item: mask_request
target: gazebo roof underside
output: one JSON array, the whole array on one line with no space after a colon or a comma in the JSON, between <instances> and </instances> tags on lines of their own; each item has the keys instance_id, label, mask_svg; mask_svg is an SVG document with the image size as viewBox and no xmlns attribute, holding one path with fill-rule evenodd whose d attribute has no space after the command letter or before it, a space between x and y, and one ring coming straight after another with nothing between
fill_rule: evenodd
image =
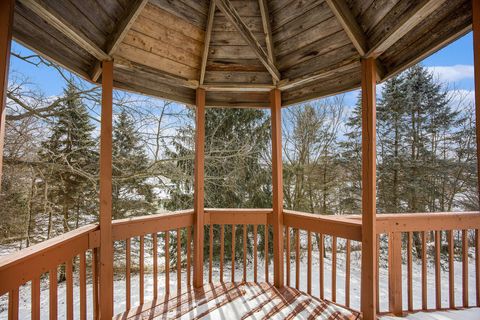
<instances>
[{"instance_id":1,"label":"gazebo roof underside","mask_svg":"<svg viewBox=\"0 0 480 320\"><path fill-rule=\"evenodd\" d=\"M216 0L215 7L207 0L91 0L85 1L63 0L17 0L14 19L13 39L93 82L101 81L100 60L114 58L114 83L115 87L188 104L195 104L195 89L203 86L207 91L206 106L245 106L268 107L268 91L276 87L282 91L282 104L287 105L343 92L359 87L361 82L360 57L376 57L379 80L385 79L415 63L471 30L471 0L269 0Z\"/></svg>"}]
</instances>

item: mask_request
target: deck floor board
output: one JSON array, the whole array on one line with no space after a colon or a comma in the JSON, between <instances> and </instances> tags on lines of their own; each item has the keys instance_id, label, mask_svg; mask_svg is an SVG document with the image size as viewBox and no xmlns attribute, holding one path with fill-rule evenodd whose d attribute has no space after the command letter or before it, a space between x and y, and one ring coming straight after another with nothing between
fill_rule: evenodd
<instances>
[{"instance_id":1,"label":"deck floor board","mask_svg":"<svg viewBox=\"0 0 480 320\"><path fill-rule=\"evenodd\" d=\"M206 285L201 289L192 289L177 296L168 296L116 316L115 319L210 319L279 319L305 319L348 320L361 319L359 313L346 309L328 301L323 301L293 288L287 287L279 289L270 284L264 283L219 283Z\"/></svg>"}]
</instances>

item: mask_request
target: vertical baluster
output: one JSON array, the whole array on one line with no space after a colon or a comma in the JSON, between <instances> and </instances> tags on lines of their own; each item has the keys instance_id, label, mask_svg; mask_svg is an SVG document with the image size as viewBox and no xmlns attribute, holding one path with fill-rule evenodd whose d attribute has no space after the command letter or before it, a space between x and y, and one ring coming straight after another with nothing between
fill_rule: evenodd
<instances>
[{"instance_id":1,"label":"vertical baluster","mask_svg":"<svg viewBox=\"0 0 480 320\"><path fill-rule=\"evenodd\" d=\"M224 281L223 276L223 271L224 253L224 226L222 223L220 233L220 282L222 282Z\"/></svg>"},{"instance_id":2,"label":"vertical baluster","mask_svg":"<svg viewBox=\"0 0 480 320\"><path fill-rule=\"evenodd\" d=\"M286 260L285 258L286 264L286 285L289 286L290 286L290 242L290 228L289 226L285 226L286 234L285 240L286 244Z\"/></svg>"},{"instance_id":3,"label":"vertical baluster","mask_svg":"<svg viewBox=\"0 0 480 320\"><path fill-rule=\"evenodd\" d=\"M269 264L269 260L268 249L269 245L268 244L269 239L268 224L264 225L264 251L265 269L265 282L269 283L269 269L268 271Z\"/></svg>"},{"instance_id":4,"label":"vertical baluster","mask_svg":"<svg viewBox=\"0 0 480 320\"><path fill-rule=\"evenodd\" d=\"M182 261L181 252L181 229L179 228L177 228L177 233L176 231L177 239L177 294L181 292L181 265Z\"/></svg>"},{"instance_id":5,"label":"vertical baluster","mask_svg":"<svg viewBox=\"0 0 480 320\"><path fill-rule=\"evenodd\" d=\"M99 249L94 247L92 254L92 265L91 265L93 288L92 300L93 310L93 319L97 320L99 317L99 301L98 296L99 298L98 292L99 288L98 279L99 281L98 274L98 269L99 271L98 262Z\"/></svg>"},{"instance_id":6,"label":"vertical baluster","mask_svg":"<svg viewBox=\"0 0 480 320\"><path fill-rule=\"evenodd\" d=\"M296 240L295 238L296 244L296 255L295 259L296 267L296 289L299 289L300 283L300 230L298 229L296 229Z\"/></svg>"},{"instance_id":7,"label":"vertical baluster","mask_svg":"<svg viewBox=\"0 0 480 320\"><path fill-rule=\"evenodd\" d=\"M389 281L389 311L397 316L401 316L403 308L402 303L402 232L389 232L388 251L389 255L388 259Z\"/></svg>"},{"instance_id":8,"label":"vertical baluster","mask_svg":"<svg viewBox=\"0 0 480 320\"><path fill-rule=\"evenodd\" d=\"M426 237L426 233L424 230L422 233L421 231L422 241L422 293L422 308L423 310L427 310L427 259L427 248Z\"/></svg>"},{"instance_id":9,"label":"vertical baluster","mask_svg":"<svg viewBox=\"0 0 480 320\"><path fill-rule=\"evenodd\" d=\"M190 287L191 283L191 227L187 227L186 229L187 233L187 276L187 286Z\"/></svg>"},{"instance_id":10,"label":"vertical baluster","mask_svg":"<svg viewBox=\"0 0 480 320\"><path fill-rule=\"evenodd\" d=\"M139 280L139 289L140 305L144 305L144 236L140 236L140 245L139 264L140 273Z\"/></svg>"},{"instance_id":11,"label":"vertical baluster","mask_svg":"<svg viewBox=\"0 0 480 320\"><path fill-rule=\"evenodd\" d=\"M448 232L447 230L448 251L449 257L449 269L448 267L449 273L449 303L451 310L455 307L454 274L454 249L453 234L453 230L449 230Z\"/></svg>"},{"instance_id":12,"label":"vertical baluster","mask_svg":"<svg viewBox=\"0 0 480 320\"><path fill-rule=\"evenodd\" d=\"M66 272L66 287L67 285L66 294L66 302L67 312L66 316L68 320L72 320L74 315L73 314L73 264L71 259L68 259L65 266Z\"/></svg>"},{"instance_id":13,"label":"vertical baluster","mask_svg":"<svg viewBox=\"0 0 480 320\"><path fill-rule=\"evenodd\" d=\"M247 225L245 224L243 224L243 266L243 282L246 282L247 280Z\"/></svg>"},{"instance_id":14,"label":"vertical baluster","mask_svg":"<svg viewBox=\"0 0 480 320\"><path fill-rule=\"evenodd\" d=\"M407 236L408 234L407 245L407 293L408 305L408 309L410 312L413 311L413 273L412 266L413 262L412 249L413 233L408 231Z\"/></svg>"},{"instance_id":15,"label":"vertical baluster","mask_svg":"<svg viewBox=\"0 0 480 320\"><path fill-rule=\"evenodd\" d=\"M210 224L209 229L209 283L212 283L213 263L213 228L214 228L213 224Z\"/></svg>"},{"instance_id":16,"label":"vertical baluster","mask_svg":"<svg viewBox=\"0 0 480 320\"><path fill-rule=\"evenodd\" d=\"M312 287L312 254L311 237L311 233L309 230L307 233L307 293L311 295Z\"/></svg>"},{"instance_id":17,"label":"vertical baluster","mask_svg":"<svg viewBox=\"0 0 480 320\"><path fill-rule=\"evenodd\" d=\"M346 270L345 275L346 273L345 280L345 305L350 308L350 285L351 277L350 272L351 248L351 242L348 238L346 241Z\"/></svg>"},{"instance_id":18,"label":"vertical baluster","mask_svg":"<svg viewBox=\"0 0 480 320\"><path fill-rule=\"evenodd\" d=\"M152 245L153 253L152 251L153 259L153 298L155 301L158 297L158 238L157 233L153 233L152 236Z\"/></svg>"},{"instance_id":19,"label":"vertical baluster","mask_svg":"<svg viewBox=\"0 0 480 320\"><path fill-rule=\"evenodd\" d=\"M331 272L332 278L332 302L336 302L337 281L336 277L337 273L337 237L333 236L335 237L332 237L332 268Z\"/></svg>"},{"instance_id":20,"label":"vertical baluster","mask_svg":"<svg viewBox=\"0 0 480 320\"><path fill-rule=\"evenodd\" d=\"M169 296L170 290L170 251L169 247L170 237L170 231L166 231L165 234L165 294Z\"/></svg>"},{"instance_id":21,"label":"vertical baluster","mask_svg":"<svg viewBox=\"0 0 480 320\"><path fill-rule=\"evenodd\" d=\"M231 282L234 283L235 281L235 244L236 238L235 240L236 227L233 223L232 226L232 234L231 253Z\"/></svg>"},{"instance_id":22,"label":"vertical baluster","mask_svg":"<svg viewBox=\"0 0 480 320\"><path fill-rule=\"evenodd\" d=\"M34 320L39 320L40 318L40 278L41 277L37 276L31 281L31 319ZM72 305L71 301L69 301L71 306ZM72 319L74 317L72 317L68 319Z\"/></svg>"},{"instance_id":23,"label":"vertical baluster","mask_svg":"<svg viewBox=\"0 0 480 320\"><path fill-rule=\"evenodd\" d=\"M86 320L86 288L86 259L85 252L81 252L83 253L80 253L80 268L79 272L80 290L80 319L82 320Z\"/></svg>"},{"instance_id":24,"label":"vertical baluster","mask_svg":"<svg viewBox=\"0 0 480 320\"><path fill-rule=\"evenodd\" d=\"M254 248L254 281L256 284L257 280L257 265L258 261L257 256L257 225L255 225L253 226L254 230L254 238L253 242Z\"/></svg>"},{"instance_id":25,"label":"vertical baluster","mask_svg":"<svg viewBox=\"0 0 480 320\"><path fill-rule=\"evenodd\" d=\"M381 258L380 255L380 236L381 235L377 234L376 239L376 253L378 258L377 261L376 280L376 289L377 287L376 294L376 310L378 314L380 311L380 280L379 282L380 274L380 269L379 267Z\"/></svg>"},{"instance_id":26,"label":"vertical baluster","mask_svg":"<svg viewBox=\"0 0 480 320\"><path fill-rule=\"evenodd\" d=\"M436 309L441 309L441 271L440 267L441 253L440 248L441 250L441 245L440 241L441 235L441 231L435 231L435 276L436 296L435 294L436 300Z\"/></svg>"},{"instance_id":27,"label":"vertical baluster","mask_svg":"<svg viewBox=\"0 0 480 320\"><path fill-rule=\"evenodd\" d=\"M463 268L462 275L462 282L463 306L464 308L468 307L469 303L468 298L468 276L469 278L468 269L468 246L469 248L468 239L468 231L466 230L462 230L462 270Z\"/></svg>"},{"instance_id":28,"label":"vertical baluster","mask_svg":"<svg viewBox=\"0 0 480 320\"><path fill-rule=\"evenodd\" d=\"M49 316L50 320L55 320L57 319L58 307L57 308L58 302L58 293L57 289L58 285L57 272L57 268L56 268L49 270Z\"/></svg>"},{"instance_id":29,"label":"vertical baluster","mask_svg":"<svg viewBox=\"0 0 480 320\"><path fill-rule=\"evenodd\" d=\"M476 273L476 299L477 307L480 307L480 230L476 228L475 233L475 261L476 269L475 267Z\"/></svg>"},{"instance_id":30,"label":"vertical baluster","mask_svg":"<svg viewBox=\"0 0 480 320\"><path fill-rule=\"evenodd\" d=\"M126 248L125 253L126 251L126 286L125 290L126 298L126 311L130 310L131 306L131 242L130 238L127 238L125 244Z\"/></svg>"},{"instance_id":31,"label":"vertical baluster","mask_svg":"<svg viewBox=\"0 0 480 320\"><path fill-rule=\"evenodd\" d=\"M9 298L8 303L9 301L8 310L8 319L11 320L18 320L19 302L19 289L17 288L12 290L9 293Z\"/></svg>"},{"instance_id":32,"label":"vertical baluster","mask_svg":"<svg viewBox=\"0 0 480 320\"><path fill-rule=\"evenodd\" d=\"M324 300L324 253L325 255L324 248L324 236L323 234L319 234L319 275L320 295L320 299Z\"/></svg>"}]
</instances>

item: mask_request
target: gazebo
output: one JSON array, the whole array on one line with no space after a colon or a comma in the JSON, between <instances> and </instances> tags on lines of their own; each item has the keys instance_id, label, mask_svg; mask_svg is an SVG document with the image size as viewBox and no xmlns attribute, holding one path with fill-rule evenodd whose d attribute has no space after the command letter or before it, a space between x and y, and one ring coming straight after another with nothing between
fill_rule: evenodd
<instances>
[{"instance_id":1,"label":"gazebo","mask_svg":"<svg viewBox=\"0 0 480 320\"><path fill-rule=\"evenodd\" d=\"M98 225L89 225L0 259L0 296L7 295L9 320L19 318L19 287L31 282L31 319L40 319L40 278L49 276L49 319L57 319L57 267L64 264L66 272L66 313L68 320L74 317L73 260L79 259L79 318L87 319L87 307L92 306L94 318L113 318L114 291L113 244L122 242L126 249L126 310L116 318L200 318L221 309L227 317L293 318L304 311L311 317L375 319L380 313L378 287L377 243L379 235L388 235L389 286L388 309L384 313L399 315L415 311L413 302L412 233L419 232L422 240L422 310L427 310L426 233L435 233L435 310L456 308L454 290L462 290L462 307L480 306L480 212L388 214L376 215L376 84L400 72L472 30L474 37L476 102L480 104L480 0L181 0L0 0L0 99L1 103L0 146L5 132L5 106L11 38L84 78L102 86L100 173L100 220ZM115 87L193 106L196 110L195 199L191 210L112 221L112 91ZM356 216L323 216L283 210L281 114L282 107L359 88L362 92L362 213ZM273 183L273 209L204 209L204 171L205 109L209 107L269 108L271 112ZM243 248L230 248L243 251L243 278L224 280L223 225L243 228ZM326 301L323 294L325 266L323 260L323 245L319 247L319 284L312 281L312 234L318 234L321 244L326 236L333 238L331 275L332 279L332 301ZM271 281L267 262L264 282L257 282L257 227L273 229L273 257L266 257L273 265L273 276ZM361 291L359 311L351 309L350 253L352 241L361 249ZM135 237L140 238L140 305L131 306L131 241ZM449 253L449 306L442 305L440 256L441 232L447 232ZM144 245L146 236L153 242L153 302L144 301ZM170 293L169 239L171 234L180 239L180 230L187 230L186 249L177 240L177 293ZM462 287L454 288L452 230L462 230ZM336 286L336 238L346 239L346 279L344 289ZM307 292L299 292L300 262L300 229L307 235ZM246 240L248 225L253 225L254 276L247 274ZM468 231L475 233L475 283L469 283ZM220 241L220 284L212 280L212 241ZM158 293L158 249L165 250L165 296ZM221 239L213 239L212 225L222 226ZM340 307L335 297L338 290L344 290L346 298ZM244 299L244 313L239 315L236 299ZM87 285L92 282L92 299L87 301ZM476 302L468 297L471 284L476 294ZM312 286L320 286L318 297L312 297ZM262 298L266 301L254 305L247 302ZM402 260L406 261L406 278L402 274ZM210 257L204 257L204 246L209 247ZM406 248L402 248L402 235L407 239ZM480 130L477 125L477 146L480 142ZM188 275L182 284L181 271ZM480 122L480 110L477 106L477 122ZM159 235L164 239L160 248Z\"/></svg>"}]
</instances>

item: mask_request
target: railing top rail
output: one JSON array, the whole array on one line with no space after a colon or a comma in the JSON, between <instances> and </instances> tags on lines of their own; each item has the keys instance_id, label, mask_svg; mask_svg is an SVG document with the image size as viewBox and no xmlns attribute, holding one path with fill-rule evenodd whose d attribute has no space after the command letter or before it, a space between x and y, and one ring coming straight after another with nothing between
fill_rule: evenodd
<instances>
[{"instance_id":1,"label":"railing top rail","mask_svg":"<svg viewBox=\"0 0 480 320\"><path fill-rule=\"evenodd\" d=\"M194 211L192 208L188 210L184 210L150 215L146 216L136 217L112 221L112 237L114 241L127 239L132 237L161 232L173 230L179 228L193 226L194 217L193 215Z\"/></svg>"},{"instance_id":2,"label":"railing top rail","mask_svg":"<svg viewBox=\"0 0 480 320\"><path fill-rule=\"evenodd\" d=\"M339 237L352 240L361 241L362 237L361 222L360 220L349 219L343 216L329 216L307 213L290 210L284 210L284 224L291 227L300 229Z\"/></svg>"},{"instance_id":3,"label":"railing top rail","mask_svg":"<svg viewBox=\"0 0 480 320\"><path fill-rule=\"evenodd\" d=\"M81 253L95 246L91 236L98 229L98 225L88 225L24 249L18 252L0 258L0 296L11 290L45 273Z\"/></svg>"}]
</instances>

